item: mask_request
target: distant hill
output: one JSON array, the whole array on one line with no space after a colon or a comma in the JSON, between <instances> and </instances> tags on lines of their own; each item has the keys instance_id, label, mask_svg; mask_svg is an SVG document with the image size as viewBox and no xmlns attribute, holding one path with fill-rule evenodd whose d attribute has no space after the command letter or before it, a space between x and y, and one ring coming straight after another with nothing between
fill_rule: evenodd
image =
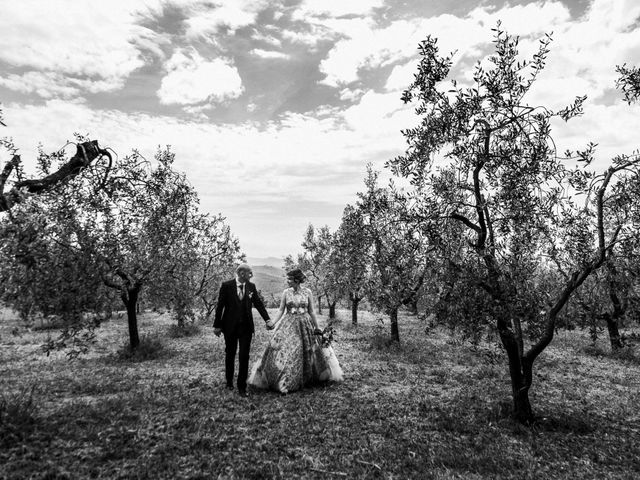
<instances>
[{"instance_id":1,"label":"distant hill","mask_svg":"<svg viewBox=\"0 0 640 480\"><path fill-rule=\"evenodd\" d=\"M252 267L259 266L270 266L279 269L283 267L284 263L283 258L271 257L247 257L247 261Z\"/></svg>"},{"instance_id":2,"label":"distant hill","mask_svg":"<svg viewBox=\"0 0 640 480\"><path fill-rule=\"evenodd\" d=\"M261 292L269 306L278 306L281 294L286 285L286 281L283 269L272 266L252 264L253 276L252 281Z\"/></svg>"}]
</instances>

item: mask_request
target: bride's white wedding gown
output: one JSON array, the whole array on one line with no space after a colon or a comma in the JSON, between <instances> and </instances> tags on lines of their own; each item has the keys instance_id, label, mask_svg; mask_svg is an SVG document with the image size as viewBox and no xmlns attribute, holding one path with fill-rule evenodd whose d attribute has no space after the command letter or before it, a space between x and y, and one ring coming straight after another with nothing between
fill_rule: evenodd
<instances>
[{"instance_id":1,"label":"bride's white wedding gown","mask_svg":"<svg viewBox=\"0 0 640 480\"><path fill-rule=\"evenodd\" d=\"M314 328L308 312L312 294L309 289L301 287L296 291L290 287L283 292L286 313L277 324L261 358L255 363L248 383L259 388L269 388L284 393L290 392L311 384L329 381L343 381L343 373L332 347L323 347L318 336L314 335Z\"/></svg>"}]
</instances>

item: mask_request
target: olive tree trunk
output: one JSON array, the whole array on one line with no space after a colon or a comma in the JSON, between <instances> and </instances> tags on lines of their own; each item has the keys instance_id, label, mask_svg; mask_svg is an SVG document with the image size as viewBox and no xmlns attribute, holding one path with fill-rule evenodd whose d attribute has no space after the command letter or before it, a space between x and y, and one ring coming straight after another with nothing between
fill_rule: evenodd
<instances>
[{"instance_id":1,"label":"olive tree trunk","mask_svg":"<svg viewBox=\"0 0 640 480\"><path fill-rule=\"evenodd\" d=\"M127 291L122 293L121 297L126 308L127 313L128 327L130 343L130 347L133 352L140 344L137 317L137 308L139 292L140 288L140 287L127 289Z\"/></svg>"},{"instance_id":2,"label":"olive tree trunk","mask_svg":"<svg viewBox=\"0 0 640 480\"><path fill-rule=\"evenodd\" d=\"M357 326L358 322L358 306L360 302L361 299L355 295L351 295L351 308L352 324Z\"/></svg>"},{"instance_id":3,"label":"olive tree trunk","mask_svg":"<svg viewBox=\"0 0 640 480\"><path fill-rule=\"evenodd\" d=\"M398 307L391 307L389 314L391 325L391 337L393 341L399 342L400 340L399 336L398 319Z\"/></svg>"}]
</instances>

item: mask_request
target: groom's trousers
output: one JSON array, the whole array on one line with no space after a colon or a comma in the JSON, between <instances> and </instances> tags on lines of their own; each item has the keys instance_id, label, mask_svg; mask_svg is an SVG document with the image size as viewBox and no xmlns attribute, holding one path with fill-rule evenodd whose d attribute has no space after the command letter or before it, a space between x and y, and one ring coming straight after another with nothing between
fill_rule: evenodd
<instances>
[{"instance_id":1,"label":"groom's trousers","mask_svg":"<svg viewBox=\"0 0 640 480\"><path fill-rule=\"evenodd\" d=\"M242 391L246 390L249 365L249 358L250 346L253 334L251 333L224 333L225 342L225 366L226 382L228 386L233 386L234 369L236 353L239 346L239 361L237 385L238 390Z\"/></svg>"}]
</instances>

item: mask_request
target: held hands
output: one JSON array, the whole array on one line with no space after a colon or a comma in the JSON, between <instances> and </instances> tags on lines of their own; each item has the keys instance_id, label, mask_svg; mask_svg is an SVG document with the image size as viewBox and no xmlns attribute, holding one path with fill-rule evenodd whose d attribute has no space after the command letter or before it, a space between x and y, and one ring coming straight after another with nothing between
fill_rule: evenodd
<instances>
[{"instance_id":1,"label":"held hands","mask_svg":"<svg viewBox=\"0 0 640 480\"><path fill-rule=\"evenodd\" d=\"M319 336L323 335L323 330L319 329L321 328L316 327L314 330L314 335L321 335Z\"/></svg>"},{"instance_id":2,"label":"held hands","mask_svg":"<svg viewBox=\"0 0 640 480\"><path fill-rule=\"evenodd\" d=\"M214 335L218 337L219 337L222 331L222 329L218 328L214 328Z\"/></svg>"},{"instance_id":3,"label":"held hands","mask_svg":"<svg viewBox=\"0 0 640 480\"><path fill-rule=\"evenodd\" d=\"M274 324L273 320L269 320L266 322L266 326L267 330L272 330L275 326L275 322Z\"/></svg>"}]
</instances>

